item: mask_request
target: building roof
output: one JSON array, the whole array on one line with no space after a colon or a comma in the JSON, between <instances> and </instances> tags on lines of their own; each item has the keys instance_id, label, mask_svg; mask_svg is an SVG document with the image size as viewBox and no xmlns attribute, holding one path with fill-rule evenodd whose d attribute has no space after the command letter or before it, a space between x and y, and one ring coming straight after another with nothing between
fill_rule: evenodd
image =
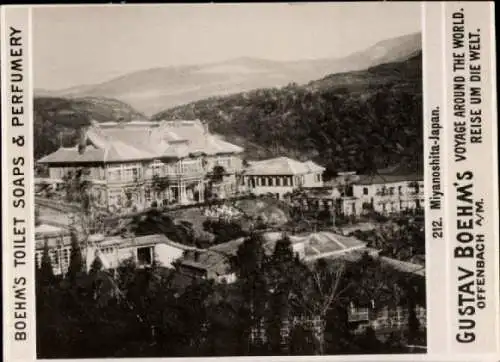
<instances>
[{"instance_id":1,"label":"building roof","mask_svg":"<svg viewBox=\"0 0 500 362\"><path fill-rule=\"evenodd\" d=\"M333 255L332 258L337 259L344 260L350 262L356 262L362 259L363 255L367 253L371 256L378 259L382 263L400 272L406 273L421 277L425 277L425 266L406 261L403 261L396 259L384 256L379 256L379 250L367 247L362 249L356 250L351 251L353 252L336 255Z\"/></svg>"},{"instance_id":2,"label":"building roof","mask_svg":"<svg viewBox=\"0 0 500 362\"><path fill-rule=\"evenodd\" d=\"M400 175L393 175L389 174L383 175L384 174L366 175L361 175L359 181L356 182L355 185L363 185L384 184L395 183L399 182L418 181L423 181L423 176L416 173Z\"/></svg>"},{"instance_id":3,"label":"building roof","mask_svg":"<svg viewBox=\"0 0 500 362\"><path fill-rule=\"evenodd\" d=\"M79 152L78 147L68 148L61 148L49 155L42 158L37 162L46 164L63 163L98 163L134 161L159 158L184 158L196 153L211 155L230 153L240 153L244 150L238 146L225 141L219 136L210 133L200 120L187 121L179 120L177 121L147 122L134 121L130 122L108 122L102 123L92 122L91 126L86 130L85 136L88 145L83 152Z\"/></svg>"},{"instance_id":4,"label":"building roof","mask_svg":"<svg viewBox=\"0 0 500 362\"><path fill-rule=\"evenodd\" d=\"M77 146L73 147L61 147L57 150L49 155L45 156L38 160L39 163L52 164L72 162L75 163L84 163L103 162L104 158L104 150L93 147L89 147L82 153L79 152Z\"/></svg>"},{"instance_id":5,"label":"building roof","mask_svg":"<svg viewBox=\"0 0 500 362\"><path fill-rule=\"evenodd\" d=\"M298 235L288 235L292 246L303 246L305 250L305 256L306 260L312 260L337 254L343 254L360 249L365 247L365 243L353 237L348 237L339 235L329 232L318 232ZM228 242L216 245L204 251L189 253L181 260L181 265L203 270L209 271L221 276L227 274L231 271L230 258L236 255L240 245L244 242L245 238L243 237ZM264 243L263 247L267 255L271 255L274 251L276 242L283 237L283 232L267 232L262 234Z\"/></svg>"},{"instance_id":6,"label":"building roof","mask_svg":"<svg viewBox=\"0 0 500 362\"><path fill-rule=\"evenodd\" d=\"M248 175L299 175L314 172L323 172L325 168L316 164L312 161L302 162L286 157L280 157L276 158L251 162L245 173Z\"/></svg>"},{"instance_id":7,"label":"building roof","mask_svg":"<svg viewBox=\"0 0 500 362\"><path fill-rule=\"evenodd\" d=\"M319 232L306 235L302 240L303 240L305 247L306 260L311 260L338 255L365 248L367 244L354 237L343 236L330 232Z\"/></svg>"},{"instance_id":8,"label":"building roof","mask_svg":"<svg viewBox=\"0 0 500 362\"><path fill-rule=\"evenodd\" d=\"M383 256L381 256L380 259L383 262L389 265L395 269L402 272L419 276L425 277L425 266L395 259Z\"/></svg>"},{"instance_id":9,"label":"building roof","mask_svg":"<svg viewBox=\"0 0 500 362\"><path fill-rule=\"evenodd\" d=\"M92 234L89 238L89 244L95 244L100 247L115 247L120 248L135 247L150 246L158 244L167 244L179 247L178 244L172 241L163 234L151 234L153 235L123 237L119 236L109 237L93 237ZM52 237L49 241L49 247L56 247L58 242L53 237L56 236L61 236L59 242L62 242L62 246L66 246L70 244L69 238L62 238L63 236L67 236L71 233L63 228L51 227L49 229L48 225L34 231L37 236L36 245L37 250L44 247L44 236Z\"/></svg>"},{"instance_id":10,"label":"building roof","mask_svg":"<svg viewBox=\"0 0 500 362\"><path fill-rule=\"evenodd\" d=\"M368 175L360 175L358 180L356 180L355 184L365 185L374 184L383 184L400 182L411 181L423 181L423 171L421 170L416 171L412 169L406 164L400 163L384 169L379 169L376 173Z\"/></svg>"},{"instance_id":11,"label":"building roof","mask_svg":"<svg viewBox=\"0 0 500 362\"><path fill-rule=\"evenodd\" d=\"M292 197L297 198L304 198L325 199L340 198L341 194L337 187L331 186L325 186L321 187L310 187L296 190L292 193Z\"/></svg>"},{"instance_id":12,"label":"building roof","mask_svg":"<svg viewBox=\"0 0 500 362\"><path fill-rule=\"evenodd\" d=\"M222 276L227 274L231 271L230 257L219 252L209 249L203 252L197 252L187 253L181 260L181 265L185 267L189 267L200 270L209 271L218 275L218 276Z\"/></svg>"},{"instance_id":13,"label":"building roof","mask_svg":"<svg viewBox=\"0 0 500 362\"><path fill-rule=\"evenodd\" d=\"M67 229L53 225L43 223L35 227L35 239L39 239L42 238L42 239L46 236L48 237L60 235L67 235L70 233Z\"/></svg>"}]
</instances>

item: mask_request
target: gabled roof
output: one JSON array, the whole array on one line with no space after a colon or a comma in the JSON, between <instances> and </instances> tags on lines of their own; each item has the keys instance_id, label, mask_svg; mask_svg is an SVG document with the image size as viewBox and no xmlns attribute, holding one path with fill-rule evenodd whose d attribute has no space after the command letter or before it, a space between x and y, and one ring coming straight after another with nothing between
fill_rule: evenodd
<instances>
[{"instance_id":1,"label":"gabled roof","mask_svg":"<svg viewBox=\"0 0 500 362\"><path fill-rule=\"evenodd\" d=\"M418 276L425 277L425 266L395 259L383 256L380 256L381 261L389 265L399 271L406 273L413 274Z\"/></svg>"},{"instance_id":2,"label":"gabled roof","mask_svg":"<svg viewBox=\"0 0 500 362\"><path fill-rule=\"evenodd\" d=\"M78 152L78 147L72 147L66 148L61 146L59 149L37 161L40 163L54 164L61 163L66 163L70 162L75 163L80 163L103 162L104 158L105 151L102 149L98 149L94 147L87 147L83 153Z\"/></svg>"},{"instance_id":3,"label":"gabled roof","mask_svg":"<svg viewBox=\"0 0 500 362\"><path fill-rule=\"evenodd\" d=\"M322 172L326 169L318 165L311 161L302 162L286 157L275 158L266 160L251 162L249 168L244 172L248 175L299 175L314 172Z\"/></svg>"},{"instance_id":4,"label":"gabled roof","mask_svg":"<svg viewBox=\"0 0 500 362\"><path fill-rule=\"evenodd\" d=\"M229 153L243 153L243 148L232 144L209 132L200 120L193 121L175 121L147 122L135 121L122 123L112 122L98 123L94 121L85 133L86 140L89 145L80 153L77 148L62 148L38 161L40 163L59 163L120 162L162 158L183 158L195 153L210 155Z\"/></svg>"},{"instance_id":5,"label":"gabled roof","mask_svg":"<svg viewBox=\"0 0 500 362\"><path fill-rule=\"evenodd\" d=\"M410 168L408 164L401 163L383 169L379 169L376 173L368 175L360 175L358 180L354 183L357 184L363 185L376 184L381 184L401 182L408 181L423 181L423 171L421 170L416 171Z\"/></svg>"},{"instance_id":6,"label":"gabled roof","mask_svg":"<svg viewBox=\"0 0 500 362\"><path fill-rule=\"evenodd\" d=\"M287 235L293 247L294 246L304 245L306 260L312 260L323 257L330 257L333 255L340 255L365 248L365 243L353 237L348 237L328 232L319 232L315 233L307 233L300 235ZM245 236L231 241L213 246L203 251L199 251L197 255L193 254L188 254L181 259L181 265L213 272L219 275L225 275L231 271L230 258L236 255L239 247L244 242ZM283 232L266 232L261 235L263 242L263 247L266 254L271 255L274 251L276 243L284 236Z\"/></svg>"},{"instance_id":7,"label":"gabled roof","mask_svg":"<svg viewBox=\"0 0 500 362\"><path fill-rule=\"evenodd\" d=\"M355 182L355 185L363 185L382 184L395 183L399 182L412 181L423 181L423 175L415 173L399 175L390 174L386 174L364 175L360 176L359 181Z\"/></svg>"}]
</instances>

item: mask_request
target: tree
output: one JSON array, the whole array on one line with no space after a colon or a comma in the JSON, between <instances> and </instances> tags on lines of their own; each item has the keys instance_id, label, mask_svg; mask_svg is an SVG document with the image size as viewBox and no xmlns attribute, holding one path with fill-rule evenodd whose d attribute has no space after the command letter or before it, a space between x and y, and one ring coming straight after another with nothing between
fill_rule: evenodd
<instances>
[{"instance_id":1,"label":"tree","mask_svg":"<svg viewBox=\"0 0 500 362\"><path fill-rule=\"evenodd\" d=\"M244 240L238 249L235 257L231 258L231 264L236 272L239 290L243 298L244 302L240 310L242 321L242 339L247 341L246 345L249 347L249 334L252 329L259 329L264 320L267 305L268 289L265 273L266 256L263 245L264 242L261 235L254 233ZM245 354L249 353L249 349L245 347Z\"/></svg>"},{"instance_id":2,"label":"tree","mask_svg":"<svg viewBox=\"0 0 500 362\"><path fill-rule=\"evenodd\" d=\"M170 182L168 178L169 177L161 177L157 174L153 174L152 182L151 186L153 190L156 194L158 194L163 192L170 187Z\"/></svg>"},{"instance_id":3,"label":"tree","mask_svg":"<svg viewBox=\"0 0 500 362\"><path fill-rule=\"evenodd\" d=\"M45 238L42 256L39 270L40 280L43 285L51 285L54 281L55 277L54 276L52 264L49 252L48 238Z\"/></svg>"},{"instance_id":4,"label":"tree","mask_svg":"<svg viewBox=\"0 0 500 362\"><path fill-rule=\"evenodd\" d=\"M211 181L215 183L218 183L222 182L223 178L226 173L226 171L224 167L219 165L215 165L212 170L211 177Z\"/></svg>"},{"instance_id":5,"label":"tree","mask_svg":"<svg viewBox=\"0 0 500 362\"><path fill-rule=\"evenodd\" d=\"M290 322L290 312L289 300L293 285L293 277L296 273L295 269L296 261L291 243L287 236L283 234L283 237L277 241L272 255L267 261L266 270L267 282L269 290L269 307L267 320L268 324L267 331L270 350L273 354L280 354L284 352L282 349L282 333L285 323Z\"/></svg>"},{"instance_id":6,"label":"tree","mask_svg":"<svg viewBox=\"0 0 500 362\"><path fill-rule=\"evenodd\" d=\"M34 214L35 222L35 227L41 225L40 214L40 210L38 204L35 208L35 216Z\"/></svg>"},{"instance_id":7,"label":"tree","mask_svg":"<svg viewBox=\"0 0 500 362\"><path fill-rule=\"evenodd\" d=\"M381 353L382 344L379 339L378 339L374 330L372 327L368 327L362 335L357 338L358 347L362 353L370 354Z\"/></svg>"},{"instance_id":8,"label":"tree","mask_svg":"<svg viewBox=\"0 0 500 362\"><path fill-rule=\"evenodd\" d=\"M91 274L95 274L99 272L103 269L103 264L101 258L98 256L100 255L96 255L90 267L90 272Z\"/></svg>"},{"instance_id":9,"label":"tree","mask_svg":"<svg viewBox=\"0 0 500 362\"><path fill-rule=\"evenodd\" d=\"M313 333L310 329L306 329L303 325L299 324L292 328L290 336L289 344L289 348L290 354L295 355L313 355L317 349L317 341Z\"/></svg>"},{"instance_id":10,"label":"tree","mask_svg":"<svg viewBox=\"0 0 500 362\"><path fill-rule=\"evenodd\" d=\"M84 264L82 255L80 245L78 241L78 237L75 230L72 230L70 235L71 239L71 247L70 260L68 269L67 276L70 281L74 282L79 275L84 269Z\"/></svg>"},{"instance_id":11,"label":"tree","mask_svg":"<svg viewBox=\"0 0 500 362\"><path fill-rule=\"evenodd\" d=\"M351 286L351 283L344 282L344 275L346 267L344 262L336 263L330 263L320 258L313 267L304 275L302 283L296 283L301 289L295 290L291 298L298 309L302 311L303 315L312 320L319 317L321 323L318 332L318 354L325 354L325 327L327 314L333 307L339 303Z\"/></svg>"}]
</instances>

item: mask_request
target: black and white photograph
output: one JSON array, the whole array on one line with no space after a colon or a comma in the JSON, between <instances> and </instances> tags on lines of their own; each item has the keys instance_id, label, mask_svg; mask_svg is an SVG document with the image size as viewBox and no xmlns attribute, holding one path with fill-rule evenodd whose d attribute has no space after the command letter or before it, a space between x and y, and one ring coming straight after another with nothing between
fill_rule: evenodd
<instances>
[{"instance_id":1,"label":"black and white photograph","mask_svg":"<svg viewBox=\"0 0 500 362\"><path fill-rule=\"evenodd\" d=\"M424 177L424 146L421 3L415 2L343 2L333 3L215 4L88 6L41 6L32 8L33 127L35 227L36 354L39 359L423 354L427 353L426 257Z\"/></svg>"}]
</instances>

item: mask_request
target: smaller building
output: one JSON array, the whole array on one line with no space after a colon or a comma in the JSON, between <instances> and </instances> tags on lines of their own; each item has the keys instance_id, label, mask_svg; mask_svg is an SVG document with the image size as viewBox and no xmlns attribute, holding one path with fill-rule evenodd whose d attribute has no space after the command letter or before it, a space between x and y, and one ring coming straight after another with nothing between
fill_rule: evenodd
<instances>
[{"instance_id":1,"label":"smaller building","mask_svg":"<svg viewBox=\"0 0 500 362\"><path fill-rule=\"evenodd\" d=\"M403 174L385 174L381 173L376 175L364 175L352 186L353 190L353 196L359 200L363 211L372 210L381 214L386 215L407 210L414 210L423 208L424 202L424 183L423 176L417 173Z\"/></svg>"},{"instance_id":2,"label":"smaller building","mask_svg":"<svg viewBox=\"0 0 500 362\"><path fill-rule=\"evenodd\" d=\"M70 231L66 228L46 224L42 224L35 227L35 243L36 247L35 254L35 259L36 267L39 268L41 264L45 242L47 243L49 251L49 256L51 260L54 274L57 275L62 275L67 272L69 265L71 249L70 245L71 241Z\"/></svg>"},{"instance_id":3,"label":"smaller building","mask_svg":"<svg viewBox=\"0 0 500 362\"><path fill-rule=\"evenodd\" d=\"M353 332L356 334L361 334L368 328L372 328L376 331L378 335L387 335L392 332L408 330L409 325L409 317L410 311L405 307L400 306L392 307L385 307L378 309L376 309L371 306L357 306L352 302L348 312L348 319L351 324L355 325ZM414 312L421 328L426 327L426 308L423 306L417 305Z\"/></svg>"},{"instance_id":4,"label":"smaller building","mask_svg":"<svg viewBox=\"0 0 500 362\"><path fill-rule=\"evenodd\" d=\"M182 256L186 250L190 250L192 248L173 242L162 234L152 234L154 235L121 237L122 236L106 237L99 235L91 235L87 241L80 240L82 254L88 271L97 255L99 257L105 269L118 267L120 263L128 259L133 260L139 268L150 266L155 262L164 267L172 267L172 263ZM36 248L35 252L37 268L41 265L45 242L47 243L54 274L59 275L66 275L70 262L70 258L72 249L69 229L42 224L35 229Z\"/></svg>"},{"instance_id":5,"label":"smaller building","mask_svg":"<svg viewBox=\"0 0 500 362\"><path fill-rule=\"evenodd\" d=\"M205 250L194 250L185 253L182 259L180 259L177 266L180 271L190 276L230 283L236 281L236 277L231 262L231 258L237 255L238 248L246 239L242 237L225 243L214 246ZM339 256L357 250L361 250L366 247L365 243L353 237L348 237L335 234L331 232L317 232L315 233L307 233L296 235L287 235L290 241L294 252L301 259L306 262L311 262L320 258ZM262 237L264 242L263 246L266 254L271 255L274 251L277 241L283 238L284 234L281 232L274 231L262 233Z\"/></svg>"},{"instance_id":6,"label":"smaller building","mask_svg":"<svg viewBox=\"0 0 500 362\"><path fill-rule=\"evenodd\" d=\"M244 172L242 179L243 190L244 189L256 195L271 194L279 199L299 188L319 187L323 186L323 174L325 168L316 164L312 161L302 162L286 157L280 157L259 161L251 162Z\"/></svg>"},{"instance_id":7,"label":"smaller building","mask_svg":"<svg viewBox=\"0 0 500 362\"><path fill-rule=\"evenodd\" d=\"M392 214L408 211L415 211L423 208L424 200L424 185L423 174L407 170L400 166L396 166L385 170L380 170L376 173L368 175L357 175L353 172L343 173L336 178L329 181L327 186L319 187L314 187L296 190L289 196L292 204L299 206L304 210L319 210L327 208L334 210L336 215L348 216L358 216L375 212L386 216Z\"/></svg>"},{"instance_id":8,"label":"smaller building","mask_svg":"<svg viewBox=\"0 0 500 362\"><path fill-rule=\"evenodd\" d=\"M353 215L360 215L361 209L358 200L350 194L350 196L342 195L341 192L337 186L325 186L321 187L307 188L296 190L288 196L292 205L306 211L313 211L317 212L323 210L327 210L338 215L350 216Z\"/></svg>"}]
</instances>

